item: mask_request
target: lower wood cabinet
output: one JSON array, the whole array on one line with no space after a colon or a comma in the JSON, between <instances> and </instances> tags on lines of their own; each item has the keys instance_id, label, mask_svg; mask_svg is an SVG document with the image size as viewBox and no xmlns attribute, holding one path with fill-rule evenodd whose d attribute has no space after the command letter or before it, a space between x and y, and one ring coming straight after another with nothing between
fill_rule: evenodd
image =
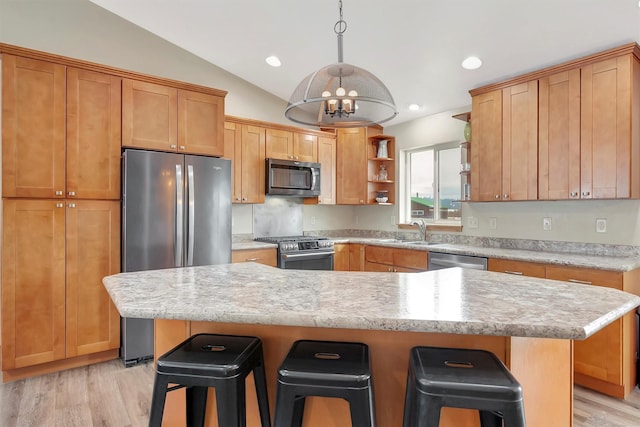
<instances>
[{"instance_id":1,"label":"lower wood cabinet","mask_svg":"<svg viewBox=\"0 0 640 427\"><path fill-rule=\"evenodd\" d=\"M350 244L334 244L334 271L350 271L350 252L349 250Z\"/></svg>"},{"instance_id":2,"label":"lower wood cabinet","mask_svg":"<svg viewBox=\"0 0 640 427\"><path fill-rule=\"evenodd\" d=\"M365 271L408 272L413 272L426 271L428 266L428 252L426 251L387 247L383 246L366 246L365 253Z\"/></svg>"},{"instance_id":3,"label":"lower wood cabinet","mask_svg":"<svg viewBox=\"0 0 640 427\"><path fill-rule=\"evenodd\" d=\"M110 350L119 348L120 328L119 314L102 284L102 277L120 272L120 205L118 201L3 199L2 279L2 371L12 370Z\"/></svg>"},{"instance_id":4,"label":"lower wood cabinet","mask_svg":"<svg viewBox=\"0 0 640 427\"><path fill-rule=\"evenodd\" d=\"M596 333L587 339L574 341L574 383L614 397L625 398L636 385L636 346L638 334L635 324L635 313L631 312ZM606 286L640 295L640 269L624 272L550 265L535 263L497 259L489 259L488 270L585 284L595 286Z\"/></svg>"},{"instance_id":5,"label":"lower wood cabinet","mask_svg":"<svg viewBox=\"0 0 640 427\"><path fill-rule=\"evenodd\" d=\"M259 249L237 250L232 251L232 263L247 262L254 262L271 266L277 267L277 252L276 248L265 248L263 249Z\"/></svg>"},{"instance_id":6,"label":"lower wood cabinet","mask_svg":"<svg viewBox=\"0 0 640 427\"><path fill-rule=\"evenodd\" d=\"M365 245L361 244L357 244L351 243L349 246L349 271L365 271Z\"/></svg>"}]
</instances>

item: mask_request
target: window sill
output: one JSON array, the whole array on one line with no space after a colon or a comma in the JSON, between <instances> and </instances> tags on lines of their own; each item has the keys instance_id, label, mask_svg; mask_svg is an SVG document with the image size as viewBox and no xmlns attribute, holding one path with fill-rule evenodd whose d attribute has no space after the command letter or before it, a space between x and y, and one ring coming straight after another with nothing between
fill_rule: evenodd
<instances>
[{"instance_id":1,"label":"window sill","mask_svg":"<svg viewBox=\"0 0 640 427\"><path fill-rule=\"evenodd\" d=\"M427 231L434 231L455 232L462 232L462 225L456 224L443 224L433 223L426 226ZM408 224L398 224L398 229L410 230L414 230L418 228L417 226Z\"/></svg>"}]
</instances>

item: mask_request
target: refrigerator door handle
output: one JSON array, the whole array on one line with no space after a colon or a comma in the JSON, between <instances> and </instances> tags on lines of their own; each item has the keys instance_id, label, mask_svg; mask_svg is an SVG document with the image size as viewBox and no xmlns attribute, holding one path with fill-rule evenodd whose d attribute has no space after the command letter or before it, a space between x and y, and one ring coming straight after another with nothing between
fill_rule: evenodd
<instances>
[{"instance_id":1,"label":"refrigerator door handle","mask_svg":"<svg viewBox=\"0 0 640 427\"><path fill-rule=\"evenodd\" d=\"M175 213L176 217L174 250L175 254L175 267L182 267L182 260L183 256L182 252L183 246L183 208L182 210L183 193L182 168L180 164L176 164L176 180L175 193L176 197L175 204Z\"/></svg>"},{"instance_id":2,"label":"refrigerator door handle","mask_svg":"<svg viewBox=\"0 0 640 427\"><path fill-rule=\"evenodd\" d=\"M187 167L188 171L188 186L187 190L188 194L188 238L187 261L187 266L193 266L194 244L195 235L194 237L195 197L194 174L193 165L189 164Z\"/></svg>"}]
</instances>

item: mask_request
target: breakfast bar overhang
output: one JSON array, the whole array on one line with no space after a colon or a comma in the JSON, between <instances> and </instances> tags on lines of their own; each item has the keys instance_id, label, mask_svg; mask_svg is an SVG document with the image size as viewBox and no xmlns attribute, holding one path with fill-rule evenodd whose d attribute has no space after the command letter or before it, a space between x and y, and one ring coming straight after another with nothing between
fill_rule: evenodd
<instances>
[{"instance_id":1,"label":"breakfast bar overhang","mask_svg":"<svg viewBox=\"0 0 640 427\"><path fill-rule=\"evenodd\" d=\"M122 317L155 318L155 358L191 335L200 332L228 333L259 336L263 341L271 408L275 401L276 370L294 340L301 339L357 341L369 344L372 359L377 421L378 427L396 427L401 425L409 350L415 345L429 345L487 349L504 361L523 387L528 427L572 426L572 341L585 339L620 317L632 318L634 308L640 305L640 297L613 289L491 272L456 268L420 273L383 274L370 272L304 271L279 269L254 263L220 265L123 273L103 278L103 282ZM345 400L311 398L304 416L308 426L343 427L349 424L349 411ZM165 411L165 425L184 425L184 390L170 393ZM478 426L478 417L475 411L444 408L441 426ZM248 385L248 426L259 426L253 386ZM216 425L210 410L207 425ZM208 408L216 408L210 392Z\"/></svg>"}]
</instances>

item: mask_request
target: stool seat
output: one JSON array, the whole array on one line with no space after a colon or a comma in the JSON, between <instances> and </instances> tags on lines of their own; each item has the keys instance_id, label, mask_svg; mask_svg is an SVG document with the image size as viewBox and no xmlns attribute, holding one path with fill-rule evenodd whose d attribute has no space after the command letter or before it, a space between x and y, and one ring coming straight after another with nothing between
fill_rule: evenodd
<instances>
[{"instance_id":1,"label":"stool seat","mask_svg":"<svg viewBox=\"0 0 640 427\"><path fill-rule=\"evenodd\" d=\"M156 364L156 371L149 423L149 427L159 427L162 423L166 393L173 390L186 387L187 391L187 406L186 410L187 426L203 426L206 413L206 404L208 388L213 386L216 390L216 399L218 415L218 426L223 427L246 427L246 403L245 381L247 376L253 372L262 427L271 427L261 339L256 337L213 334L198 334L189 338L160 357ZM170 383L178 386L169 387Z\"/></svg>"},{"instance_id":2,"label":"stool seat","mask_svg":"<svg viewBox=\"0 0 640 427\"><path fill-rule=\"evenodd\" d=\"M411 350L408 374L403 427L438 427L441 407L449 407L478 409L482 426L502 426L503 419L506 427L525 427L524 411L522 399L522 387L500 360L492 353L488 351L434 347L416 347Z\"/></svg>"},{"instance_id":3,"label":"stool seat","mask_svg":"<svg viewBox=\"0 0 640 427\"><path fill-rule=\"evenodd\" d=\"M274 427L302 427L306 396L334 397L343 398L349 402L353 427L375 427L373 388L368 346L361 343L326 341L302 340L295 342L279 368L275 412Z\"/></svg>"}]
</instances>

